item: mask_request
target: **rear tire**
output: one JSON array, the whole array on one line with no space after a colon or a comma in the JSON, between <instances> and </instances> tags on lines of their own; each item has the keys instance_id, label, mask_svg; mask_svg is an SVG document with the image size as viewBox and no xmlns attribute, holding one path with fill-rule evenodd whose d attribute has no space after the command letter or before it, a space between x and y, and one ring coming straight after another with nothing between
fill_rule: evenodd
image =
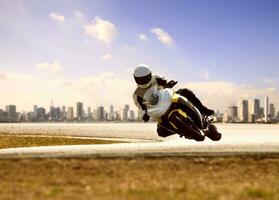
<instances>
[{"instance_id":1,"label":"rear tire","mask_svg":"<svg viewBox=\"0 0 279 200\"><path fill-rule=\"evenodd\" d=\"M186 138L188 138L193 139L197 141L202 141L205 139L205 135L204 134L194 123L177 112L174 112L170 117L169 119L171 123L173 123Z\"/></svg>"},{"instance_id":2,"label":"rear tire","mask_svg":"<svg viewBox=\"0 0 279 200\"><path fill-rule=\"evenodd\" d=\"M221 133L218 132L216 126L211 124L209 124L208 127L207 133L209 134L206 134L207 137L214 141L218 141L220 140L222 136Z\"/></svg>"}]
</instances>

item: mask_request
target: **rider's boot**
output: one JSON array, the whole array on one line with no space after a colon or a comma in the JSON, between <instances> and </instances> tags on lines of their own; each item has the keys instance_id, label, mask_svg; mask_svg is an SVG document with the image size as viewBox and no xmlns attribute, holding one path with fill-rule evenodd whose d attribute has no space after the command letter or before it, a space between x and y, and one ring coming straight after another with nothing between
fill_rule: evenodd
<instances>
[{"instance_id":1,"label":"rider's boot","mask_svg":"<svg viewBox=\"0 0 279 200\"><path fill-rule=\"evenodd\" d=\"M201 109L199 109L201 113L202 114L208 116L210 116L214 114L214 110L208 109L208 108L204 106L203 105Z\"/></svg>"},{"instance_id":2,"label":"rider's boot","mask_svg":"<svg viewBox=\"0 0 279 200\"><path fill-rule=\"evenodd\" d=\"M206 137L210 138L211 140L216 141L220 140L222 136L221 133L219 133L217 129L214 125L210 124L209 124L207 128L203 130L204 133Z\"/></svg>"}]
</instances>

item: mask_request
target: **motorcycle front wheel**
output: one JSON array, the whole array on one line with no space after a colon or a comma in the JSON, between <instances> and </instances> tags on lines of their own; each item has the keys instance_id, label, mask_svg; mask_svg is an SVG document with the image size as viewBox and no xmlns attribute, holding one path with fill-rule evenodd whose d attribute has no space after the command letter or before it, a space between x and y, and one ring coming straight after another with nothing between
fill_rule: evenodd
<instances>
[{"instance_id":1,"label":"motorcycle front wheel","mask_svg":"<svg viewBox=\"0 0 279 200\"><path fill-rule=\"evenodd\" d=\"M178 112L173 112L169 118L169 122L175 126L175 128L177 128L180 133L181 133L187 138L193 139L197 141L202 141L205 139L205 135L204 134L191 120L186 117L185 117Z\"/></svg>"}]
</instances>

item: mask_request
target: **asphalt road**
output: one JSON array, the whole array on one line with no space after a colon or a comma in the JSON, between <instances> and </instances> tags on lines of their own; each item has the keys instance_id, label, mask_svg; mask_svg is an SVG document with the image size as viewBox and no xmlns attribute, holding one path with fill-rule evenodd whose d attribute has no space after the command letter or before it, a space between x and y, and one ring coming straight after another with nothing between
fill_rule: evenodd
<instances>
[{"instance_id":1,"label":"asphalt road","mask_svg":"<svg viewBox=\"0 0 279 200\"><path fill-rule=\"evenodd\" d=\"M265 155L279 156L279 124L274 125L254 124L217 124L218 129L224 134L220 141L216 142L207 139L202 142L198 142L181 138L177 136L172 136L164 139L157 136L156 131L156 124L150 123L146 124L140 123L108 123L86 124L47 124L0 124L0 132L10 134L34 134L47 135L51 134L84 137L105 138L121 140L125 143L98 145L83 145L38 147L18 148L0 149L0 158L35 158L58 157L94 157L143 157L183 156L231 156L236 155L267 156Z\"/></svg>"}]
</instances>

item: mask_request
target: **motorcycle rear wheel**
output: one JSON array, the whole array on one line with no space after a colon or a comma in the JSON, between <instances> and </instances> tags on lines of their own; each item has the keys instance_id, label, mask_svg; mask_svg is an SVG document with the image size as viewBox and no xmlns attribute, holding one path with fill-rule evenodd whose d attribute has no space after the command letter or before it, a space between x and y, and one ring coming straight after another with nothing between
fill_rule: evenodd
<instances>
[{"instance_id":1,"label":"motorcycle rear wheel","mask_svg":"<svg viewBox=\"0 0 279 200\"><path fill-rule=\"evenodd\" d=\"M222 136L221 133L219 133L215 125L211 124L209 124L208 127L208 134L206 134L207 137L214 141L218 141L220 140Z\"/></svg>"},{"instance_id":2,"label":"motorcycle rear wheel","mask_svg":"<svg viewBox=\"0 0 279 200\"><path fill-rule=\"evenodd\" d=\"M174 112L169 118L170 123L172 123L178 130L180 132L187 138L193 139L197 141L203 141L205 138L205 136L203 132L191 121L183 116L179 113L178 112Z\"/></svg>"}]
</instances>

